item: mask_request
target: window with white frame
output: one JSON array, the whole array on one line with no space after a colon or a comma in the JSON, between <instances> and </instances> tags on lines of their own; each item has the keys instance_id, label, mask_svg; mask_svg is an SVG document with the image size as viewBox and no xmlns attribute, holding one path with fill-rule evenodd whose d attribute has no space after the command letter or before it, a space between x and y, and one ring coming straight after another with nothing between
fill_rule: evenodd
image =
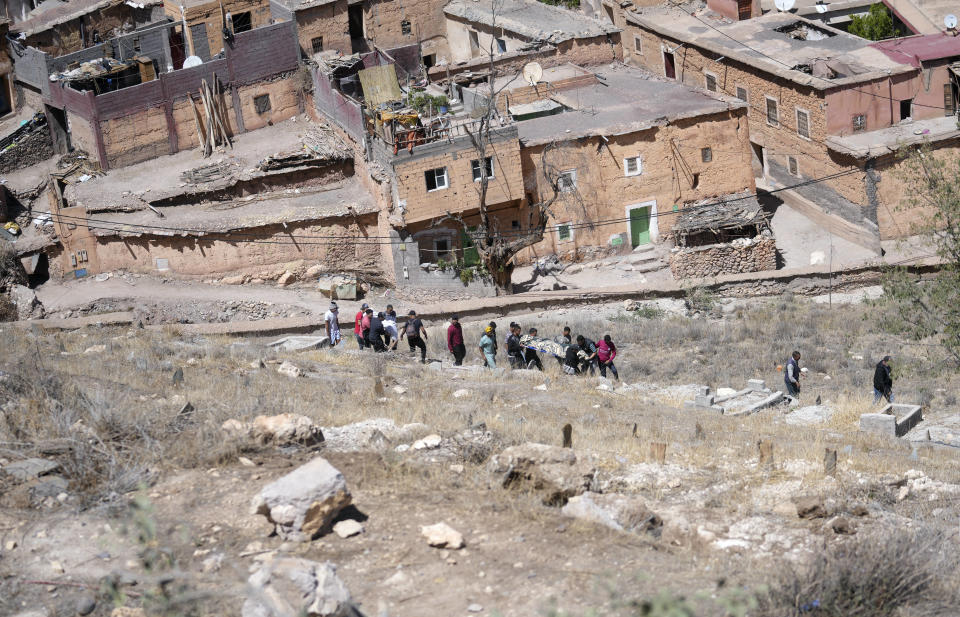
<instances>
[{"instance_id":1,"label":"window with white frame","mask_svg":"<svg viewBox=\"0 0 960 617\"><path fill-rule=\"evenodd\" d=\"M717 77L714 73L705 72L705 86L707 90L713 92L717 92Z\"/></svg>"},{"instance_id":2,"label":"window with white frame","mask_svg":"<svg viewBox=\"0 0 960 617\"><path fill-rule=\"evenodd\" d=\"M481 181L481 169L479 160L472 160L471 162L473 182L477 182ZM494 178L494 169L492 161L492 157L487 157L484 159L487 178Z\"/></svg>"},{"instance_id":3,"label":"window with white frame","mask_svg":"<svg viewBox=\"0 0 960 617\"><path fill-rule=\"evenodd\" d=\"M569 221L565 223L561 223L557 225L557 237L559 242L568 242L573 240L573 235L574 231L572 225Z\"/></svg>"},{"instance_id":4,"label":"window with white frame","mask_svg":"<svg viewBox=\"0 0 960 617\"><path fill-rule=\"evenodd\" d=\"M770 97L766 97L766 120L768 125L775 126L779 126L778 108L778 104L777 100Z\"/></svg>"},{"instance_id":5,"label":"window with white frame","mask_svg":"<svg viewBox=\"0 0 960 617\"><path fill-rule=\"evenodd\" d=\"M807 111L797 108L796 111L796 118L797 133L802 137L808 139L810 138L810 125L809 114Z\"/></svg>"},{"instance_id":6,"label":"window with white frame","mask_svg":"<svg viewBox=\"0 0 960 617\"><path fill-rule=\"evenodd\" d=\"M575 190L577 185L576 183L577 175L575 168L570 170L566 170L561 172L558 179L558 185L561 191L566 192L571 192Z\"/></svg>"},{"instance_id":7,"label":"window with white frame","mask_svg":"<svg viewBox=\"0 0 960 617\"><path fill-rule=\"evenodd\" d=\"M435 169L424 171L426 187L428 192L446 189L448 185L447 171L446 167L437 168Z\"/></svg>"},{"instance_id":8,"label":"window with white frame","mask_svg":"<svg viewBox=\"0 0 960 617\"><path fill-rule=\"evenodd\" d=\"M640 155L633 157L624 158L624 170L625 176L634 176L642 174L642 163Z\"/></svg>"}]
</instances>

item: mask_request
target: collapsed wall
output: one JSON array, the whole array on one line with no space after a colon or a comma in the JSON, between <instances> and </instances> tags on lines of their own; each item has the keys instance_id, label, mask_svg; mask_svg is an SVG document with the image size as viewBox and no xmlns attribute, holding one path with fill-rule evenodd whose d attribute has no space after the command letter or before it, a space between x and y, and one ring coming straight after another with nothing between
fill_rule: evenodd
<instances>
[{"instance_id":1,"label":"collapsed wall","mask_svg":"<svg viewBox=\"0 0 960 617\"><path fill-rule=\"evenodd\" d=\"M690 278L702 278L720 275L775 270L777 263L776 241L772 236L762 235L751 238L740 238L730 242L689 248L682 248L672 254L670 264L671 271L675 279Z\"/></svg>"},{"instance_id":2,"label":"collapsed wall","mask_svg":"<svg viewBox=\"0 0 960 617\"><path fill-rule=\"evenodd\" d=\"M41 162L55 156L53 145L45 115L39 112L30 120L2 139L0 139L0 173L9 173Z\"/></svg>"}]
</instances>

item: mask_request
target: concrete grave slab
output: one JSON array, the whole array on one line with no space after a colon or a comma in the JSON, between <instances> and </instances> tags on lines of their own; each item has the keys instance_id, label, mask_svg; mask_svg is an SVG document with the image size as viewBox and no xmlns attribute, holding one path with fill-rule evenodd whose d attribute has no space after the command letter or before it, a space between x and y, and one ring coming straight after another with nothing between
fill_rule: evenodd
<instances>
[{"instance_id":1,"label":"concrete grave slab","mask_svg":"<svg viewBox=\"0 0 960 617\"><path fill-rule=\"evenodd\" d=\"M922 408L918 405L898 404L894 403L886 406L877 413L862 414L860 418L860 431L865 432L876 433L896 438L904 436L922 420Z\"/></svg>"},{"instance_id":2,"label":"concrete grave slab","mask_svg":"<svg viewBox=\"0 0 960 617\"><path fill-rule=\"evenodd\" d=\"M307 351L329 347L330 342L328 336L288 336L269 343L268 346L274 348L285 351L294 351L298 352Z\"/></svg>"}]
</instances>

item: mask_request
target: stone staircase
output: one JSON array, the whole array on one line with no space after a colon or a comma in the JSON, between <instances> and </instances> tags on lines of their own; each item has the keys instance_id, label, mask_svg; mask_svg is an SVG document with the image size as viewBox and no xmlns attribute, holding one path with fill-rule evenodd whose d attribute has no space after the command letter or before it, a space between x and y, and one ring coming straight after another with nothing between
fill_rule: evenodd
<instances>
[{"instance_id":1,"label":"stone staircase","mask_svg":"<svg viewBox=\"0 0 960 617\"><path fill-rule=\"evenodd\" d=\"M629 254L605 260L602 265L629 272L646 273L657 271L669 267L669 248L651 243L639 246Z\"/></svg>"}]
</instances>

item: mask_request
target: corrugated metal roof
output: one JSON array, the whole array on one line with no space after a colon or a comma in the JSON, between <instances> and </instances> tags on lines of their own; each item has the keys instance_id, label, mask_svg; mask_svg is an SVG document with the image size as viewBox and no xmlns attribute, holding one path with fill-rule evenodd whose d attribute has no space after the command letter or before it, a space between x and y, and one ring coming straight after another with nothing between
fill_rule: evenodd
<instances>
[{"instance_id":1,"label":"corrugated metal roof","mask_svg":"<svg viewBox=\"0 0 960 617\"><path fill-rule=\"evenodd\" d=\"M913 36L887 40L874 43L870 46L881 51L890 58L898 62L911 65L918 68L921 62L954 57L960 57L960 36L951 36L944 33Z\"/></svg>"}]
</instances>

